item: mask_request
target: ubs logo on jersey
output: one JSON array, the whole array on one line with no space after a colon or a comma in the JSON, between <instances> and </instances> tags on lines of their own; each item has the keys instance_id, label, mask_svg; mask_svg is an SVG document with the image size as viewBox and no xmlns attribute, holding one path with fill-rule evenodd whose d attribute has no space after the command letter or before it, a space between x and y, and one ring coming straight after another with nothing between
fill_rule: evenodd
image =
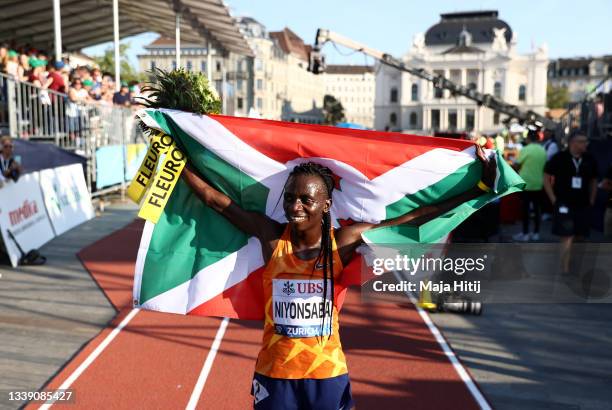
<instances>
[{"instance_id":1,"label":"ubs logo on jersey","mask_svg":"<svg viewBox=\"0 0 612 410\"><path fill-rule=\"evenodd\" d=\"M286 281L285 283L284 281L282 292L288 295L291 295L296 292L295 291L294 284L288 281Z\"/></svg>"},{"instance_id":2,"label":"ubs logo on jersey","mask_svg":"<svg viewBox=\"0 0 612 410\"><path fill-rule=\"evenodd\" d=\"M305 281L297 283L297 294L322 294L324 289L323 284L319 281Z\"/></svg>"}]
</instances>

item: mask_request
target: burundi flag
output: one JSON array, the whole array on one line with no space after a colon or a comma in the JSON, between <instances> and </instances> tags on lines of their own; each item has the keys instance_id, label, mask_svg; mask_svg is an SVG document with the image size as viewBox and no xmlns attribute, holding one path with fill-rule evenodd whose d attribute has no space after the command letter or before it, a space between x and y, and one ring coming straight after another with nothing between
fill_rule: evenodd
<instances>
[{"instance_id":1,"label":"burundi flag","mask_svg":"<svg viewBox=\"0 0 612 410\"><path fill-rule=\"evenodd\" d=\"M336 188L333 194L332 219L336 226L361 221L374 223L401 215L418 207L438 202L467 190L480 180L481 165L475 154L475 146L468 141L273 121L220 116L204 116L180 111L147 109L139 112L139 117L148 128L170 135L195 168L213 185L246 210L261 212L278 221L285 222L281 199L283 186L290 172L297 163L313 161L329 167L336 176ZM134 286L134 304L140 308L183 314L222 316L245 319L263 319L263 307L261 277L263 262L259 240L241 232L220 215L203 204L180 178L156 223L146 221L137 258ZM403 226L371 230L364 235L365 243L432 243L446 235L476 210L499 196L522 189L523 182L498 154L498 173L494 191L464 204L420 227ZM345 284L360 283L354 274L345 273Z\"/></svg>"}]
</instances>

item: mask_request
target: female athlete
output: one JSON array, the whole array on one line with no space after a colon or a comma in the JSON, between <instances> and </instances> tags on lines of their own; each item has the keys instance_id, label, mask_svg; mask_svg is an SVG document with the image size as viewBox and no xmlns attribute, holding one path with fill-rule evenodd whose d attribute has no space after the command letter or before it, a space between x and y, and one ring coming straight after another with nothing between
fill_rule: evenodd
<instances>
[{"instance_id":1,"label":"female athlete","mask_svg":"<svg viewBox=\"0 0 612 410\"><path fill-rule=\"evenodd\" d=\"M282 200L287 223L280 223L260 213L244 211L227 196L212 187L188 166L183 172L183 177L202 201L225 217L239 229L258 238L261 243L265 267L263 278L265 317L262 346L256 364L252 390L255 409L349 409L353 407L348 371L340 342L336 296L342 289L340 282L343 268L353 257L356 249L362 242L361 234L370 229L407 223L419 225L432 219L479 195L493 186L496 173L495 159L487 160L482 150L477 147L477 155L482 164L482 176L478 185L463 193L434 205L419 208L399 217L377 223L357 223L337 229L333 228L330 213L334 183L333 174L329 168L310 162L296 166L290 174L285 184Z\"/></svg>"}]
</instances>

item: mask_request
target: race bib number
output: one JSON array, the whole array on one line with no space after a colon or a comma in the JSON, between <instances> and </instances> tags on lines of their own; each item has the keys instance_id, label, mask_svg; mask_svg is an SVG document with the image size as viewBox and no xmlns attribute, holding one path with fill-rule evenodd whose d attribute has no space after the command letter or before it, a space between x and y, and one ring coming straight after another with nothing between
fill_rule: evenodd
<instances>
[{"instance_id":1,"label":"race bib number","mask_svg":"<svg viewBox=\"0 0 612 410\"><path fill-rule=\"evenodd\" d=\"M331 281L327 280L327 299L323 301L324 280L307 280L273 279L273 307L272 305L275 333L292 338L327 336L332 333L332 321L333 307L331 299ZM323 316L325 316L325 322L323 325Z\"/></svg>"}]
</instances>

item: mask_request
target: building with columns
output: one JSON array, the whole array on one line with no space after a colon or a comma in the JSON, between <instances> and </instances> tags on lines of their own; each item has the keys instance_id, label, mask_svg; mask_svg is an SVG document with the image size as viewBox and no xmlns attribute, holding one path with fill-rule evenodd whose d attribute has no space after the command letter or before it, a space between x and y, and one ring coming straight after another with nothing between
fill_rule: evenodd
<instances>
[{"instance_id":1,"label":"building with columns","mask_svg":"<svg viewBox=\"0 0 612 410\"><path fill-rule=\"evenodd\" d=\"M357 65L328 65L322 75L325 86L325 93L333 96L343 105L346 122L358 124L370 128L374 128L374 103L376 84L375 85L376 78L373 66Z\"/></svg>"},{"instance_id":2,"label":"building with columns","mask_svg":"<svg viewBox=\"0 0 612 410\"><path fill-rule=\"evenodd\" d=\"M248 87L250 69L252 65L252 58L233 53L222 54L211 48L211 64L210 71L212 84L222 98L227 95L224 102L224 113L230 115L245 116L248 112L248 107L252 106L252 89ZM138 55L139 69L144 72L157 68L165 70L171 70L176 68L176 56L175 39L161 36L145 47L146 53ZM183 42L181 46L181 65L188 71L202 72L208 76L209 68L208 52L206 45ZM226 82L222 82L225 76Z\"/></svg>"},{"instance_id":3,"label":"building with columns","mask_svg":"<svg viewBox=\"0 0 612 410\"><path fill-rule=\"evenodd\" d=\"M528 54L520 54L516 52L517 37L508 24L498 17L498 11L479 11L442 14L439 22L428 29L425 34L416 34L411 49L401 60L410 67L421 68L433 73L442 75L454 82L495 96L524 110L532 110L543 115L546 109L546 92L548 59L546 44ZM377 68L375 107L375 129L428 133L439 131L494 132L502 128L505 117L464 97L451 96L447 90L435 88L433 83L383 65Z\"/></svg>"}]
</instances>

